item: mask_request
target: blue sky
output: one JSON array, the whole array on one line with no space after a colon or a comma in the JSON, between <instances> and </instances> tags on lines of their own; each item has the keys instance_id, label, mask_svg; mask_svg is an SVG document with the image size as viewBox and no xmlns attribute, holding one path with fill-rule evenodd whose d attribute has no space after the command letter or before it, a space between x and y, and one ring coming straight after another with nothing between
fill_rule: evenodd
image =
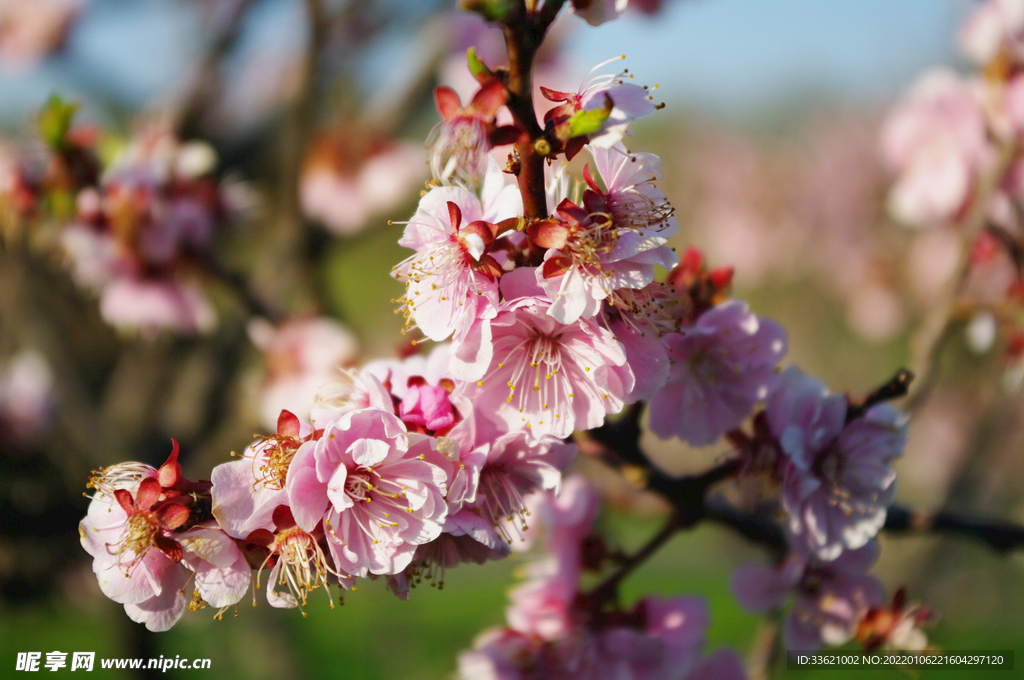
<instances>
[{"instance_id":1,"label":"blue sky","mask_svg":"<svg viewBox=\"0 0 1024 680\"><path fill-rule=\"evenodd\" d=\"M922 69L932 64L956 62L955 28L972 3L966 0L669 0L663 13L654 18L628 13L624 18L593 29L572 16L564 19L580 23L574 42L583 63L595 63L621 53L628 54L627 66L646 84L660 83L663 99L713 111L733 113L776 103L811 91L849 99L883 100L903 90ZM179 80L192 55L188 51L199 28L183 4L160 0L95 0L72 38L69 53L70 68L51 65L21 76L0 72L0 118L20 120L55 88L72 96L85 91L121 91L138 106ZM260 43L286 43L302 33L298 0L264 0L255 20Z\"/></svg>"},{"instance_id":2,"label":"blue sky","mask_svg":"<svg viewBox=\"0 0 1024 680\"><path fill-rule=\"evenodd\" d=\"M972 4L967 0L677 0L669 3L665 15L653 19L638 15L582 33L579 44L595 60L611 57L608 45L624 46L630 68L646 83L659 82L665 99L691 102L714 109L755 106L812 90L843 97L881 99L899 92L923 69L934 63L956 63L955 36L957 24Z\"/></svg>"}]
</instances>

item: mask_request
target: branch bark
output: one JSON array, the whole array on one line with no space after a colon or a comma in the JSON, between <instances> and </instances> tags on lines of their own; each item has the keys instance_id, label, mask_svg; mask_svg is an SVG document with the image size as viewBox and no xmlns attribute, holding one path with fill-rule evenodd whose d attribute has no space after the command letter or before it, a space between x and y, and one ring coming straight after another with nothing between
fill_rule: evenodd
<instances>
[{"instance_id":1,"label":"branch bark","mask_svg":"<svg viewBox=\"0 0 1024 680\"><path fill-rule=\"evenodd\" d=\"M517 180L523 199L525 218L547 218L547 206L544 176L544 156L536 152L534 143L543 137L543 129L537 120L533 98L532 74L534 59L547 31L563 4L565 0L548 0L539 11L530 11L524 2L518 3L505 19L503 30L509 62L509 71L506 85L508 92L507 106L517 126L524 131L524 136L515 144L520 162Z\"/></svg>"}]
</instances>

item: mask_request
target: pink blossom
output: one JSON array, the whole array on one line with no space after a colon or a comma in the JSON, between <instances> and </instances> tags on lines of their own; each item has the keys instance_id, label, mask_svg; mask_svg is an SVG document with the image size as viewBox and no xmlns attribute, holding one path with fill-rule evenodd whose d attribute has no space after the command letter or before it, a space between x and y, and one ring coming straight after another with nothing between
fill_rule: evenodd
<instances>
[{"instance_id":1,"label":"pink blossom","mask_svg":"<svg viewBox=\"0 0 1024 680\"><path fill-rule=\"evenodd\" d=\"M737 569L732 578L733 591L742 606L755 613L764 613L782 605L791 594L796 593L795 602L785 625L786 646L791 650L812 651L819 649L823 644L842 645L851 639L857 631L858 624L872 607L884 602L884 588L878 580L865 572L876 561L879 551L877 542L872 541L855 550L848 550L833 561L824 562L802 548L798 540L795 552L775 568L756 565L745 565Z\"/></svg>"},{"instance_id":2,"label":"pink blossom","mask_svg":"<svg viewBox=\"0 0 1024 680\"><path fill-rule=\"evenodd\" d=\"M185 608L184 585L190 576L188 570L194 571L195 597L207 604L221 608L237 603L248 588L251 578L249 565L237 544L212 521L196 523L191 508L210 491L210 482L190 482L182 477L178 458L178 446L175 441L171 454L159 469L133 462L119 464L100 471L87 485L95 491L86 516L79 526L82 546L94 557L93 570L105 595L123 604L129 617L155 631L168 629L177 621Z\"/></svg>"},{"instance_id":3,"label":"pink blossom","mask_svg":"<svg viewBox=\"0 0 1024 680\"><path fill-rule=\"evenodd\" d=\"M608 149L589 147L606 188L602 190L590 174L585 172L590 188L583 196L584 209L565 200L558 205L557 214L565 222L531 226L530 235L535 242L549 249L545 255L545 266L537 272L539 283L553 302L550 313L559 322L567 324L596 315L602 301L619 288L641 289L653 282L655 265L671 270L679 260L666 244L679 228L664 195L652 183L660 177L660 159L650 154L630 154L619 142Z\"/></svg>"},{"instance_id":4,"label":"pink blossom","mask_svg":"<svg viewBox=\"0 0 1024 680\"><path fill-rule=\"evenodd\" d=\"M299 527L308 532L313 530L322 520L330 553L339 572L364 578L369 573L384 575L400 572L410 565L416 546L432 541L440 535L447 514L445 476L441 469L426 461L427 454L436 451L437 440L423 435L407 434L402 422L391 413L372 409L347 412L326 427L315 447L297 452L289 470L289 504Z\"/></svg>"},{"instance_id":5,"label":"pink blossom","mask_svg":"<svg viewBox=\"0 0 1024 680\"><path fill-rule=\"evenodd\" d=\"M54 404L53 390L54 384L53 372L46 358L35 349L22 349L0 368L0 441L6 440L8 436L17 441L28 441L41 431L52 412Z\"/></svg>"},{"instance_id":6,"label":"pink blossom","mask_svg":"<svg viewBox=\"0 0 1024 680\"><path fill-rule=\"evenodd\" d=\"M197 593L208 606L219 608L229 607L239 602L249 588L252 578L251 569L245 555L234 541L212 521L197 525L175 537L184 552L182 562L195 573L194 583Z\"/></svg>"},{"instance_id":7,"label":"pink blossom","mask_svg":"<svg viewBox=\"0 0 1024 680\"><path fill-rule=\"evenodd\" d=\"M256 529L246 537L246 547L253 552L263 551L266 556L257 573L257 587L264 568L271 564L267 585L267 600L272 607L289 609L306 606L309 594L323 587L332 609L334 605L329 586L329 579L333 577L344 587L348 587L347 576L339 573L331 566L320 544L324 534L319 526L308 532L297 525L289 507L285 505L279 505L273 509L271 518L273 531L264 528Z\"/></svg>"},{"instance_id":8,"label":"pink blossom","mask_svg":"<svg viewBox=\"0 0 1024 680\"><path fill-rule=\"evenodd\" d=\"M406 397L399 406L399 414L403 421L424 427L429 430L438 430L451 426L455 421L455 412L449 398L449 392L444 387L425 385L413 385L408 388Z\"/></svg>"},{"instance_id":9,"label":"pink blossom","mask_svg":"<svg viewBox=\"0 0 1024 680\"><path fill-rule=\"evenodd\" d=\"M467 371L467 364L488 361L491 343L489 319L495 314L498 300L497 276L502 272L499 264L484 251L494 238L494 228L488 223L521 214L521 199L516 188L504 185L504 179L490 182L501 187L490 196L485 185L485 205L470 191L461 187L440 187L425 194L399 243L418 252L395 267L393 276L408 285L403 301L407 313L428 338L439 341L452 336L452 371L455 376L466 380L478 378Z\"/></svg>"},{"instance_id":10,"label":"pink blossom","mask_svg":"<svg viewBox=\"0 0 1024 680\"><path fill-rule=\"evenodd\" d=\"M311 420L320 429L343 413L366 408L382 409L387 411L392 409L393 403L392 397L387 388L382 385L380 379L368 370L371 364L361 369L343 369L336 372L333 381L323 384L316 393L314 400L316 406L311 413Z\"/></svg>"},{"instance_id":11,"label":"pink blossom","mask_svg":"<svg viewBox=\"0 0 1024 680\"><path fill-rule=\"evenodd\" d=\"M188 576L187 571L181 564L182 548L171 536L172 532L188 520L189 510L177 502L159 503L162 488L156 477L145 476L137 485L117 482L112 494L97 492L90 504L86 518L80 523L79 532L82 546L93 558L93 570L105 595L116 602L124 604L129 617L155 631L168 630L177 620L185 608L185 599L181 592Z\"/></svg>"},{"instance_id":12,"label":"pink blossom","mask_svg":"<svg viewBox=\"0 0 1024 680\"><path fill-rule=\"evenodd\" d=\"M575 626L573 606L578 590L583 567L581 551L600 509L600 497L578 475L566 479L563 487L557 495L552 491L534 493L528 500L531 514L536 514L539 524L523 532L529 540L540 530L544 532L545 556L528 566L530 579L510 591L510 605L505 612L511 628L526 635L539 637L546 640L556 640L566 637Z\"/></svg>"},{"instance_id":13,"label":"pink blossom","mask_svg":"<svg viewBox=\"0 0 1024 680\"><path fill-rule=\"evenodd\" d=\"M151 334L164 329L187 334L206 333L213 329L217 320L215 311L198 287L191 281L125 278L118 278L103 289L100 295L100 313L107 322L116 327L137 330L145 334Z\"/></svg>"},{"instance_id":14,"label":"pink blossom","mask_svg":"<svg viewBox=\"0 0 1024 680\"><path fill-rule=\"evenodd\" d=\"M648 644L631 649L627 646L615 651L621 665L626 660L629 668L636 680L649 680L687 677L700 662L709 620L707 603L703 599L695 597L678 597L667 600L648 596L638 604L637 609L643 620L642 636L648 640ZM609 634L605 632L605 644L610 646ZM650 650L646 654L644 646Z\"/></svg>"},{"instance_id":15,"label":"pink blossom","mask_svg":"<svg viewBox=\"0 0 1024 680\"><path fill-rule=\"evenodd\" d=\"M517 129L511 126L497 127L496 122L499 110L505 106L507 95L505 85L496 76L483 77L480 86L469 103L463 108L457 93L449 87L438 87L435 91L435 103L443 119L432 131L428 139L430 168L434 177L446 185L452 181L473 188L479 186L485 175L490 157L488 153L492 147L514 142L518 135Z\"/></svg>"},{"instance_id":16,"label":"pink blossom","mask_svg":"<svg viewBox=\"0 0 1024 680\"><path fill-rule=\"evenodd\" d=\"M986 64L994 59L1002 51L1019 61L1024 57L1024 3L1019 0L987 0L976 7L961 28L959 38L961 48L965 54L979 64Z\"/></svg>"},{"instance_id":17,"label":"pink blossom","mask_svg":"<svg viewBox=\"0 0 1024 680\"><path fill-rule=\"evenodd\" d=\"M991 161L993 152L987 140L984 114L972 85L949 70L934 70L924 75L890 116L882 132L882 148L887 163L899 175L889 197L889 209L896 218L908 224L918 225L939 220L955 220L969 201L980 174Z\"/></svg>"},{"instance_id":18,"label":"pink blossom","mask_svg":"<svg viewBox=\"0 0 1024 680\"><path fill-rule=\"evenodd\" d=\"M627 7L629 0L573 0L571 6L572 12L583 18L592 26L598 26L608 21L616 19Z\"/></svg>"},{"instance_id":19,"label":"pink blossom","mask_svg":"<svg viewBox=\"0 0 1024 680\"><path fill-rule=\"evenodd\" d=\"M833 560L843 551L860 548L869 542L884 524L887 508L894 496L896 475L890 464L893 459L901 455L906 442L906 418L887 405L877 405L847 423L847 404L843 397L829 393L825 385L792 367L784 372L768 401L767 416L769 426L782 451L783 501L790 518L790 529L805 540L820 559Z\"/></svg>"},{"instance_id":20,"label":"pink blossom","mask_svg":"<svg viewBox=\"0 0 1024 680\"><path fill-rule=\"evenodd\" d=\"M785 331L773 321L759 318L751 312L745 302L733 300L719 304L701 315L693 326L685 329L683 334L671 334L664 338L671 366L668 382L650 401L650 424L653 432L663 438L675 435L694 446L711 444L727 431L736 427L748 416L757 401L765 399L776 377L775 368L786 352L787 338Z\"/></svg>"},{"instance_id":21,"label":"pink blossom","mask_svg":"<svg viewBox=\"0 0 1024 680\"><path fill-rule=\"evenodd\" d=\"M679 231L674 212L664 194L655 184L662 179L660 157L649 153L630 153L620 141L606 147L591 145L588 149L593 158L598 175L606 187L602 190L588 172L585 177L591 190L600 200L595 201L594 206L602 208L610 214L617 227L631 227L637 230L633 235L624 235L628 242L618 244L618 250L642 252L661 246ZM673 255L662 255L662 259L674 260L672 266L662 265L669 269L679 262Z\"/></svg>"},{"instance_id":22,"label":"pink blossom","mask_svg":"<svg viewBox=\"0 0 1024 680\"><path fill-rule=\"evenodd\" d=\"M386 144L360 158L358 167L348 167L338 158L329 154L340 142L332 146L332 138L327 138L327 145L314 146L314 156L303 170L299 190L304 212L312 218L323 223L331 232L341 235L354 234L367 225L371 217L397 207L426 175L424 150L418 145L403 141Z\"/></svg>"},{"instance_id":23,"label":"pink blossom","mask_svg":"<svg viewBox=\"0 0 1024 680\"><path fill-rule=\"evenodd\" d=\"M244 539L255 529L273 530L273 514L277 507L288 503L287 483L293 461L301 450L315 447L314 433L292 413L283 409L279 415L276 433L262 438L248 447L240 459L216 466L211 473L212 513L221 528L234 538Z\"/></svg>"},{"instance_id":24,"label":"pink blossom","mask_svg":"<svg viewBox=\"0 0 1024 680\"><path fill-rule=\"evenodd\" d=\"M306 419L315 405L314 396L318 388L336 379L340 368L353 363L358 355L358 341L348 329L332 319L324 317L292 318L276 327L262 319L253 319L248 326L249 337L263 354L267 374L261 391L261 422L268 427L274 426L282 409L287 409Z\"/></svg>"},{"instance_id":25,"label":"pink blossom","mask_svg":"<svg viewBox=\"0 0 1024 680\"><path fill-rule=\"evenodd\" d=\"M571 159L586 140L594 146L608 148L628 135L627 127L629 123L638 118L654 112L655 108L647 89L628 82L625 73L595 75L599 70L623 57L617 57L598 64L589 73L577 92L562 92L542 88L543 95L550 101L563 103L547 112L544 117L545 122L557 126L568 120L578 112L604 108L611 102L610 114L597 133L573 140L567 154ZM596 4L601 5L606 0L600 0Z\"/></svg>"},{"instance_id":26,"label":"pink blossom","mask_svg":"<svg viewBox=\"0 0 1024 680\"><path fill-rule=\"evenodd\" d=\"M589 429L601 425L606 414L617 413L634 387L635 379L621 345L607 329L590 318L568 326L559 323L548 314L551 304L537 284L533 269L520 268L502 276L501 289L506 300L491 323L493 339L493 355L478 381L463 385L458 392L475 403L487 417L508 431L526 427L535 438L548 434L565 438L575 429Z\"/></svg>"},{"instance_id":27,"label":"pink blossom","mask_svg":"<svg viewBox=\"0 0 1024 680\"><path fill-rule=\"evenodd\" d=\"M576 445L563 443L556 437L548 435L532 438L522 431L513 431L496 438L488 450L486 459L481 468L476 496L471 505L487 521L502 540L511 543L515 534L522 540L522 532L526 527L525 517L529 514L524 498L536 490L559 489L562 472L576 456Z\"/></svg>"},{"instance_id":28,"label":"pink blossom","mask_svg":"<svg viewBox=\"0 0 1024 680\"><path fill-rule=\"evenodd\" d=\"M633 403L650 400L666 385L672 368L665 344L656 332L651 331L644 321L627 312L610 322L611 331L623 347L627 361L633 372L635 380L634 388L623 398L626 403Z\"/></svg>"},{"instance_id":29,"label":"pink blossom","mask_svg":"<svg viewBox=\"0 0 1024 680\"><path fill-rule=\"evenodd\" d=\"M449 515L442 534L435 540L417 547L411 563L404 571L389 577L388 588L402 600L407 600L411 589L425 580L438 589L443 589L447 570L463 563L483 564L488 561L505 558L511 553L508 544L499 540L484 542L480 540L481 533L493 535L493 531L466 531L461 524L466 522L480 524L483 520L472 512L456 514L462 522L453 522L456 516Z\"/></svg>"},{"instance_id":30,"label":"pink blossom","mask_svg":"<svg viewBox=\"0 0 1024 680\"><path fill-rule=\"evenodd\" d=\"M367 364L363 370L376 376L390 392L397 405L397 413L411 431L434 435L446 434L451 427L460 420L460 414L450 398L455 385L449 373L450 349L449 344L438 344L428 357L414 355L403 360L379 360ZM462 411L469 412L469 405L464 403Z\"/></svg>"}]
</instances>

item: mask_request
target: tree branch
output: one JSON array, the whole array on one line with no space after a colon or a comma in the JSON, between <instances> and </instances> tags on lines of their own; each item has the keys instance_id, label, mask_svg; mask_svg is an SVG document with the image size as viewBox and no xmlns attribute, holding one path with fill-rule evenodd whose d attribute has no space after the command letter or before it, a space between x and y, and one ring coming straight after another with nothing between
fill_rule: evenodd
<instances>
[{"instance_id":1,"label":"tree branch","mask_svg":"<svg viewBox=\"0 0 1024 680\"><path fill-rule=\"evenodd\" d=\"M661 530L641 548L634 554L626 558L616 570L588 593L588 597L593 601L598 603L615 599L620 582L637 567L645 561L673 537L676 533L682 529L682 525L677 521L677 517L673 515Z\"/></svg>"},{"instance_id":2,"label":"tree branch","mask_svg":"<svg viewBox=\"0 0 1024 680\"><path fill-rule=\"evenodd\" d=\"M534 143L543 137L543 129L537 121L533 99L532 72L535 57L547 31L565 0L548 0L540 11L529 11L524 3L520 3L505 19L503 30L509 62L509 70L506 86L508 93L507 106L516 124L526 134L515 144L520 163L517 178L523 201L526 219L547 217L547 206L544 176L544 156L537 153Z\"/></svg>"},{"instance_id":3,"label":"tree branch","mask_svg":"<svg viewBox=\"0 0 1024 680\"><path fill-rule=\"evenodd\" d=\"M961 245L958 264L954 275L950 280L939 304L935 305L918 332L914 373L919 377L916 387L910 394L903 408L909 413L915 412L926 400L936 383L941 358L948 343L954 335L959 318L956 312L958 299L964 288L970 273L971 260L970 255L971 246L987 225L990 200L995 193L1019 152L1018 144L1008 144L1002 151L986 181L982 182L968 214L963 221Z\"/></svg>"},{"instance_id":4,"label":"tree branch","mask_svg":"<svg viewBox=\"0 0 1024 680\"><path fill-rule=\"evenodd\" d=\"M888 511L884 531L895 534L934 533L961 536L981 542L1002 555L1024 548L1024 527L1009 522L981 520L977 518L965 517L946 512L940 512L933 514L918 513L901 506L891 506Z\"/></svg>"}]
</instances>

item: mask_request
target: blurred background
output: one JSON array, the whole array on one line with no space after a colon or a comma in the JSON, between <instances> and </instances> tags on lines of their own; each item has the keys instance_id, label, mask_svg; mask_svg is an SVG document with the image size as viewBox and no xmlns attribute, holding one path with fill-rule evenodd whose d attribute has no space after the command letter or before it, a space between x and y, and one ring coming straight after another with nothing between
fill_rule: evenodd
<instances>
[{"instance_id":1,"label":"blurred background","mask_svg":"<svg viewBox=\"0 0 1024 680\"><path fill-rule=\"evenodd\" d=\"M452 84L466 101L472 90L464 53L473 44L490 65L502 63L500 34L438 0L0 0L0 676L12 675L17 651L96 651L98 657L210 657L211 671L169 671L164 677L229 675L250 678L448 678L477 633L504 620L505 592L523 558L450 571L443 592L422 586L403 604L379 583L349 594L333 612L313 598L307 618L260 603L214 622L208 611L187 614L170 633L150 634L101 594L76 534L90 470L129 459L158 466L178 439L186 476L197 479L266 432L282 406L298 410L336 366L393 354L405 346L390 267L408 255L395 243L418 198L428 174L423 143L437 119L430 94L435 84ZM925 68L943 64L966 69L956 50L956 28L973 5L967 0L862 0L856 3L783 0L634 0L622 19L594 29L572 15L561 16L538 62L538 83L574 92L592 65L625 53L624 65L668 106L636 127L629 146L664 158L664 188L682 226L676 247L700 247L712 266L735 266L735 294L789 329L790 361L854 397L868 392L914 360L916 334L955 268L959 241L946 230L908 230L888 218L884 201L892 179L881 162L879 132L887 111ZM1024 522L1023 409L1018 377L984 315L974 314L957 327L936 390L912 423L909 448L899 464L900 504ZM883 537L882 557L873 574L941 614L931 640L949 649L1024 649L1024 559L1000 557L965 540ZM708 649L727 643L745 655L755 641L759 619L742 611L728 592L733 567L766 558L737 536L707 525L676 539L625 584L627 600L647 594L706 596L713 612ZM610 499L603 522L613 542L633 549L656 531L663 507L595 466L580 462ZM104 164L103 186L120 205L118 243L131 242L135 259L112 261L96 232L65 230L69 215L86 220L97 208L72 190L80 177L98 172L71 161L86 147ZM644 445L671 472L702 471L722 454L651 439ZM55 179L40 111L62 118L53 94L79 105L70 126L58 124L63 165ZM141 213L174 225L165 243L140 243L130 228ZM995 256L983 275L998 280L1011 265Z\"/></svg>"}]
</instances>

